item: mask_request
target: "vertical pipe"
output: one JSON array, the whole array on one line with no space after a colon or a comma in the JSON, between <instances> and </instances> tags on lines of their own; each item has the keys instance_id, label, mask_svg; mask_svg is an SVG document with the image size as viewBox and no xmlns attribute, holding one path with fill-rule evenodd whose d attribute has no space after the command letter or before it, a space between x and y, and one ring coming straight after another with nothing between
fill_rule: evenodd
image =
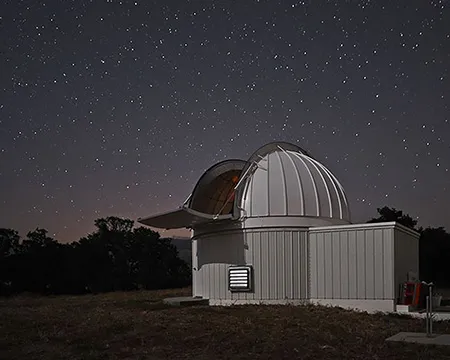
<instances>
[{"instance_id":1,"label":"vertical pipe","mask_svg":"<svg viewBox=\"0 0 450 360\"><path fill-rule=\"evenodd\" d=\"M432 300L433 302L432 291L432 285L430 285L429 290L430 306L429 304L430 313L429 322L430 322L429 326L430 332L430 336L432 336L432 329L433 313Z\"/></svg>"},{"instance_id":2,"label":"vertical pipe","mask_svg":"<svg viewBox=\"0 0 450 360\"><path fill-rule=\"evenodd\" d=\"M428 286L428 293L426 297L426 329L427 337L431 337L432 335L432 327L433 315L432 311L433 307L432 306L432 290L433 282L427 283L423 281L422 282L423 286Z\"/></svg>"}]
</instances>

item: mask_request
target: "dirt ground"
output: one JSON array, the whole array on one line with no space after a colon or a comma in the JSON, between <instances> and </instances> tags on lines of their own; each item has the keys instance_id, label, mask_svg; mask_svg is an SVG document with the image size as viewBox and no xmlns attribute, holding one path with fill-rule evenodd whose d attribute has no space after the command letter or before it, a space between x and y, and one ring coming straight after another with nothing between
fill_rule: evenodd
<instances>
[{"instance_id":1,"label":"dirt ground","mask_svg":"<svg viewBox=\"0 0 450 360\"><path fill-rule=\"evenodd\" d=\"M313 306L286 306L188 307L174 308L165 306L161 301L163 297L189 295L189 289L171 291L112 293L99 295L44 297L21 296L8 299L0 299L0 359L47 359L206 359L361 359L450 359L450 347L432 347L421 345L384 342L386 338L401 331L424 331L424 320L411 319L404 316L371 315L332 308ZM450 333L450 322L435 323L435 332Z\"/></svg>"}]
</instances>

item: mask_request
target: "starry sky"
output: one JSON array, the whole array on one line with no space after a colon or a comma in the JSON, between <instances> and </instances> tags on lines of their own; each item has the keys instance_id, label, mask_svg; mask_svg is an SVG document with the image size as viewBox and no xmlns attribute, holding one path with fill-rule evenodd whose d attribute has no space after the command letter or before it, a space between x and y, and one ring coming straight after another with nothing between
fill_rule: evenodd
<instances>
[{"instance_id":1,"label":"starry sky","mask_svg":"<svg viewBox=\"0 0 450 360\"><path fill-rule=\"evenodd\" d=\"M229 1L177 0L129 1L105 0L47 1L3 0L0 5L0 226L18 230L23 235L39 226L48 230L50 235L63 242L75 241L94 230L94 219L113 215L135 219L179 207L204 171L214 163L229 158L245 158L269 141L290 141L308 150L337 176L348 194L354 223L376 217L376 208L386 205L401 209L418 219L420 226L450 226L450 5L449 1L409 0L388 1L350 0L329 1L249 0ZM187 234L181 231L162 235Z\"/></svg>"}]
</instances>

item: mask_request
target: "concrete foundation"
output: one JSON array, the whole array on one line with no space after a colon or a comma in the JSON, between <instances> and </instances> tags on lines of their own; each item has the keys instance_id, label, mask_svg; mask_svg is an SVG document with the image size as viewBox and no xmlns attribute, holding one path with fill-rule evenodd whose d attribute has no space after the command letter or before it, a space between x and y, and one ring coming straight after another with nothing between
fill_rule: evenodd
<instances>
[{"instance_id":1,"label":"concrete foundation","mask_svg":"<svg viewBox=\"0 0 450 360\"><path fill-rule=\"evenodd\" d=\"M364 311L370 313L382 312L391 313L395 311L395 307L394 300L368 300L346 299L311 299L310 302L316 305L328 306L339 307L351 310Z\"/></svg>"},{"instance_id":2,"label":"concrete foundation","mask_svg":"<svg viewBox=\"0 0 450 360\"><path fill-rule=\"evenodd\" d=\"M168 305L175 306L192 306L209 305L209 301L208 299L189 297L174 297L172 298L167 298L163 299L163 303Z\"/></svg>"},{"instance_id":3,"label":"concrete foundation","mask_svg":"<svg viewBox=\"0 0 450 360\"><path fill-rule=\"evenodd\" d=\"M228 300L226 299L222 300L214 299L210 299L208 303L212 306L222 306L245 305L305 305L310 304L308 300L293 300L285 299L287 300L278 299L268 300L270 299L260 300Z\"/></svg>"}]
</instances>

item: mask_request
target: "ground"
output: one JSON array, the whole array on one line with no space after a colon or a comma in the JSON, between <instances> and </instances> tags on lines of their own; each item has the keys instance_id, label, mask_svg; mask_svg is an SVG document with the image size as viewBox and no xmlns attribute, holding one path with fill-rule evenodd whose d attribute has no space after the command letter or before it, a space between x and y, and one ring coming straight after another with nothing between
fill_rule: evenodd
<instances>
[{"instance_id":1,"label":"ground","mask_svg":"<svg viewBox=\"0 0 450 360\"><path fill-rule=\"evenodd\" d=\"M180 290L132 292L95 295L46 297L21 296L7 299L0 299L0 359L71 359L208 359L435 359L450 359L450 347L430 347L412 344L390 343L385 342L386 338L401 331L424 331L424 320L411 319L404 316L371 315L332 308L313 306L247 306L223 308L219 307L190 307L174 308L163 305L161 301L162 297L188 295L189 289ZM450 333L450 322L435 324L435 331L442 333Z\"/></svg>"}]
</instances>

